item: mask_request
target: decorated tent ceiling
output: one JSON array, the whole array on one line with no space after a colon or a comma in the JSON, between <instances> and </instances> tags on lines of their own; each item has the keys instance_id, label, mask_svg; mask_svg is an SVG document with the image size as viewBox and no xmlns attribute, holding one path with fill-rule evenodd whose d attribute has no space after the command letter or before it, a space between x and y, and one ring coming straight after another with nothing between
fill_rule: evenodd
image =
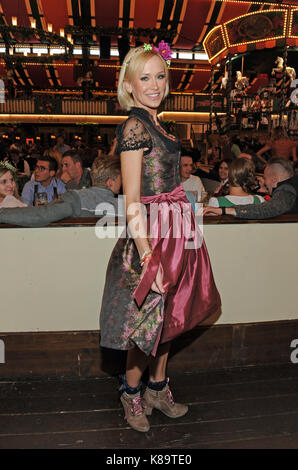
<instances>
[{"instance_id":1,"label":"decorated tent ceiling","mask_svg":"<svg viewBox=\"0 0 298 470\"><path fill-rule=\"evenodd\" d=\"M109 37L112 47L119 47L119 32L128 32L130 39L130 45L134 47L135 41L162 40L165 34L171 39L172 47L179 51L203 51L203 41L214 27L248 13L285 8L289 5L297 6L298 1L294 0L266 2L235 0L0 0L0 25L10 25L14 22L18 28L31 28L45 32L52 31L59 36L63 30L65 37L69 31L83 31L89 42L89 47L102 45L104 38ZM50 63L41 63L46 54L27 61L23 58L19 63L11 62L8 55L0 61L0 76L6 78L8 69L13 70L13 78L16 86L38 89L49 89L62 90L79 88L78 79L82 74L84 59L81 53L65 60L54 56ZM210 79L211 66L208 60L202 61L178 59L171 62L171 91L197 92L206 90ZM119 57L104 59L98 55L89 56L95 87L99 92L115 91L119 69ZM83 36L73 34L74 46L79 45ZM31 46L42 41L42 35L30 39ZM17 32L9 31L10 39L18 41ZM5 42L4 33L1 42Z\"/></svg>"}]
</instances>

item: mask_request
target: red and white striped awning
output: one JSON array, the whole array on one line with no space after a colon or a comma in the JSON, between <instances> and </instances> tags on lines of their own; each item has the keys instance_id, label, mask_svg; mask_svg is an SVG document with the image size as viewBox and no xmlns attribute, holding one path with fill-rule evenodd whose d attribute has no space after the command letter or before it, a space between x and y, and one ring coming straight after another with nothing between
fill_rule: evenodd
<instances>
[{"instance_id":1,"label":"red and white striped awning","mask_svg":"<svg viewBox=\"0 0 298 470\"><path fill-rule=\"evenodd\" d=\"M68 26L93 27L98 26L109 28L136 28L164 29L177 31L172 43L172 48L180 50L202 50L202 43L210 31L216 26L240 16L252 12L280 8L287 5L297 5L297 0L280 0L263 2L257 1L233 0L0 0L0 24L12 25L12 18L16 18L19 26L31 27L33 21L37 28L47 32L50 24L53 31L58 34ZM73 88L77 87L75 67L80 64L80 57L67 63L57 60L53 61L53 65L42 65L37 61L32 64L23 63L19 65L15 78L16 84L24 85L29 84L36 88ZM171 66L171 91L203 91L210 79L210 71L211 67L208 61L202 62L190 61L180 62L173 60ZM118 57L105 60L93 57L93 77L99 91L116 89L119 61ZM111 43L117 45L117 37L113 37ZM5 66L3 59L0 68L0 74Z\"/></svg>"}]
</instances>

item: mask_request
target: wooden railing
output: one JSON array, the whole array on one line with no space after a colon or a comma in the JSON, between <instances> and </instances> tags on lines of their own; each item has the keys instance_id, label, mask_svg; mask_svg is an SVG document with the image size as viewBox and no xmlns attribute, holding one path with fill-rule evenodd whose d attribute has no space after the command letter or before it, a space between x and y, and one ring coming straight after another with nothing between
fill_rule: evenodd
<instances>
[{"instance_id":1,"label":"wooden railing","mask_svg":"<svg viewBox=\"0 0 298 470\"><path fill-rule=\"evenodd\" d=\"M119 107L116 97L113 99L106 98L86 101L86 100L65 99L61 98L43 97L38 96L31 99L6 99L4 103L0 103L0 114L43 114L47 115L51 114L88 115L118 115L123 113ZM195 95L189 95L177 94L168 96L163 105L163 111L190 112L195 112ZM208 108L208 96L205 100L205 112Z\"/></svg>"},{"instance_id":2,"label":"wooden railing","mask_svg":"<svg viewBox=\"0 0 298 470\"><path fill-rule=\"evenodd\" d=\"M241 219L236 217L225 215L227 216L205 216L203 220L204 225L224 225L263 224L287 224L298 223L298 214L285 214L269 219ZM50 223L47 227L94 227L101 218L102 217L94 217L71 218L66 218L59 221ZM0 230L3 229L17 228L30 230L30 227L23 227L7 224L0 224ZM115 219L110 219L105 218L106 223L103 225L118 226L118 219L116 216ZM119 225L123 226L123 219L120 220Z\"/></svg>"},{"instance_id":3,"label":"wooden railing","mask_svg":"<svg viewBox=\"0 0 298 470\"><path fill-rule=\"evenodd\" d=\"M35 114L35 102L34 100L24 99L7 99L4 103L0 103L0 113L3 114Z\"/></svg>"},{"instance_id":4,"label":"wooden railing","mask_svg":"<svg viewBox=\"0 0 298 470\"><path fill-rule=\"evenodd\" d=\"M166 100L163 105L164 111L177 111L190 112L194 111L195 108L194 103L194 95L184 95L180 94L182 95L170 95Z\"/></svg>"},{"instance_id":5,"label":"wooden railing","mask_svg":"<svg viewBox=\"0 0 298 470\"><path fill-rule=\"evenodd\" d=\"M127 112L119 107L116 96L103 96L93 100L86 100L67 98L51 95L43 95L36 95L29 99L5 99L5 103L0 103L0 114L5 115L43 115L41 116L59 115L63 116L68 115L121 116ZM162 106L162 111L181 112L209 113L210 109L210 96L207 94L179 94L177 93L168 95ZM243 117L252 118L254 127L257 115L250 111L254 96L243 96L241 103L235 99L231 99L231 109L233 114L237 115L242 108L243 113ZM218 113L226 113L226 101L222 94L215 94L214 112ZM297 127L297 111L288 109L287 112L289 127L293 132ZM276 118L276 103L271 101L270 106L266 111L269 119L272 114L272 128L279 124L274 121Z\"/></svg>"},{"instance_id":6,"label":"wooden railing","mask_svg":"<svg viewBox=\"0 0 298 470\"><path fill-rule=\"evenodd\" d=\"M107 101L76 101L62 100L62 114L83 115L108 115L107 108Z\"/></svg>"}]
</instances>

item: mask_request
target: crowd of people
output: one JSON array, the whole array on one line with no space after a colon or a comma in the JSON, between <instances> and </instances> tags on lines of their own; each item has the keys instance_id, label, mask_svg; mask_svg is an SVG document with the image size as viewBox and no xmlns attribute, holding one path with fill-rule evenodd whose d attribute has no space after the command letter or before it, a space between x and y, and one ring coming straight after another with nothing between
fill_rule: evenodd
<instances>
[{"instance_id":1,"label":"crowd of people","mask_svg":"<svg viewBox=\"0 0 298 470\"><path fill-rule=\"evenodd\" d=\"M87 149L72 148L64 142L63 136L59 136L54 147L42 150L38 154L34 144L25 157L26 149L13 144L4 152L0 161L0 209L26 208L26 211L2 211L3 222L8 220L17 225L47 225L50 221L59 220L64 217L101 215L95 211L100 203L109 203L119 211L117 196L121 188L120 158L109 153L103 154L101 149L97 149L86 156ZM50 204L58 201L60 204Z\"/></svg>"},{"instance_id":2,"label":"crowd of people","mask_svg":"<svg viewBox=\"0 0 298 470\"><path fill-rule=\"evenodd\" d=\"M53 147L43 148L36 144L24 145L13 143L6 147L1 144L0 167L0 208L4 208L32 206L41 206L59 199L66 191L85 189L92 186L92 165L97 166L97 160L105 161L111 157L109 149L105 149L105 154L102 147L88 148L84 146L68 145L64 140L63 136L59 134Z\"/></svg>"},{"instance_id":3,"label":"crowd of people","mask_svg":"<svg viewBox=\"0 0 298 470\"><path fill-rule=\"evenodd\" d=\"M291 161L296 165L298 164L297 151L297 142L288 136L285 128L280 126L273 129L270 135L265 134L262 132L243 132L239 135L216 134L208 137L208 150L205 155L201 155L194 151L194 158L208 165L212 165L224 159L233 159L242 156L253 160L256 167L256 171L263 171L267 161L271 158L284 158Z\"/></svg>"},{"instance_id":4,"label":"crowd of people","mask_svg":"<svg viewBox=\"0 0 298 470\"><path fill-rule=\"evenodd\" d=\"M286 136L283 129L276 128L270 141L260 137L237 136L239 137L220 136L210 139L210 149L203 158L196 150L187 151L183 149L180 161L180 179L191 203L201 202L208 206L216 208L260 203L272 198L262 175L272 158L280 158L288 163L288 178L298 172L298 164L296 152L296 143ZM120 168L120 161L115 152L117 141L116 137L107 150L101 147L89 148L78 141L68 145L62 135L58 135L55 144L51 147L43 149L34 143L28 146L23 146L13 143L6 149L2 149L2 157L0 161L0 208L7 208L33 206L41 206L56 201L60 201L63 194L71 190L87 189L93 186L92 173L95 168L107 176L107 180L100 183L101 188L106 190L106 201L115 204L114 196L121 193L121 176L120 171L116 184L105 168L112 158ZM206 210L205 215L214 215L214 211Z\"/></svg>"},{"instance_id":5,"label":"crowd of people","mask_svg":"<svg viewBox=\"0 0 298 470\"><path fill-rule=\"evenodd\" d=\"M264 170L264 175L256 189L265 192L267 201L253 200L254 204L241 203L239 200L233 204L218 204L217 207L212 207L209 200L209 207L205 207L204 211L204 215L232 215L240 218L255 219L263 219L270 218L285 214L298 214L298 174L295 174L292 163L284 158L273 158L268 161ZM229 182L232 191L228 194L232 195L233 188L233 179L229 174Z\"/></svg>"},{"instance_id":6,"label":"crowd of people","mask_svg":"<svg viewBox=\"0 0 298 470\"><path fill-rule=\"evenodd\" d=\"M263 174L257 174L253 160L239 154L238 158L222 160L216 163L211 171L202 170L200 164L193 163L193 172L188 179L182 179L182 183L187 194L191 193L196 198L196 202L202 202L205 206L203 215L233 215L240 218L257 219L263 219L286 214L298 214L298 171L292 161L284 158L270 158L266 163ZM192 157L181 157L182 162L186 161L190 166Z\"/></svg>"},{"instance_id":7,"label":"crowd of people","mask_svg":"<svg viewBox=\"0 0 298 470\"><path fill-rule=\"evenodd\" d=\"M245 136L230 137L226 135L213 137L210 141L211 147L204 158L196 150L182 152L181 165L181 180L185 190L193 194L198 202L202 202L209 207L204 209L204 215L216 215L227 214L250 218L267 218L289 213L298 213L296 199L298 192L297 181L298 175L297 145L295 141L287 137L283 128L274 129L271 140L266 139L262 136L253 137ZM280 199L281 193L276 191L284 180L289 180L291 188L288 200L281 203ZM250 208L246 210L213 210L210 208L227 208L237 206L246 206L260 204L260 207L256 209ZM268 179L268 173L272 173L274 169L275 178L273 182ZM270 202L270 204L261 204Z\"/></svg>"}]
</instances>

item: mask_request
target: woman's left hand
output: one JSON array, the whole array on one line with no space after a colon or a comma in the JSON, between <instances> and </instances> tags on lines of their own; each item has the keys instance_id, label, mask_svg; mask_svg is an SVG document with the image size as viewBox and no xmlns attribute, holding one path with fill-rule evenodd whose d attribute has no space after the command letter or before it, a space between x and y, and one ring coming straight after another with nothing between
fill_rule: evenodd
<instances>
[{"instance_id":1,"label":"woman's left hand","mask_svg":"<svg viewBox=\"0 0 298 470\"><path fill-rule=\"evenodd\" d=\"M163 278L161 265L160 263L156 277L153 283L152 282L151 290L161 295L165 293L165 290L163 286ZM140 281L142 279L146 271L149 261L149 259L147 259L144 264L142 268L142 272L140 277Z\"/></svg>"},{"instance_id":2,"label":"woman's left hand","mask_svg":"<svg viewBox=\"0 0 298 470\"><path fill-rule=\"evenodd\" d=\"M154 282L153 283L151 287L151 290L162 295L163 294L165 293L165 290L163 286L163 277L161 265L159 265L158 271Z\"/></svg>"}]
</instances>

